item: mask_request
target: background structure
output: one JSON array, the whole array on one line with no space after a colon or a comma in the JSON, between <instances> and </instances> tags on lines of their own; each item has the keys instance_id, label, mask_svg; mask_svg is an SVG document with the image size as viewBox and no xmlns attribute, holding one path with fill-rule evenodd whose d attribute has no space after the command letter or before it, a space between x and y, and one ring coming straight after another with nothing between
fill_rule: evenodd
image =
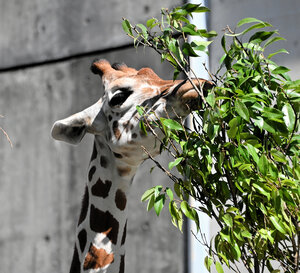
<instances>
[{"instance_id":1,"label":"background structure","mask_svg":"<svg viewBox=\"0 0 300 273\"><path fill-rule=\"evenodd\" d=\"M0 135L0 272L7 273L48 273L52 272L65 273L69 270L75 235L75 231L88 163L92 149L92 137L86 137L80 145L76 147L54 141L50 136L50 130L54 121L81 110L97 101L102 92L100 78L89 73L89 66L95 57L105 58L112 62L123 62L138 69L144 66L152 67L160 76L167 79L173 77L168 64L162 64L153 51L141 49L137 51L132 48L132 41L126 37L121 28L121 18L126 17L135 22L141 22L152 16L159 16L160 7L170 7L184 2L171 0L150 1L142 0L94 0L84 1L80 0L50 1L43 0L11 1L0 0L0 114L5 116L0 121L0 126L4 128L10 136L14 145L12 150L4 136ZM138 273L156 272L183 273L185 269L184 252L184 237L170 223L168 216L158 218L152 213L145 213L145 205L140 203L139 198L146 189L158 183L167 183L167 179L163 177L159 170L149 173L152 162L144 163L136 177L128 209L134 212L130 217L127 240L126 267L127 272ZM220 33L227 24L232 26L243 17L255 17L273 23L287 40L279 45L290 51L290 55L278 56L275 61L292 68L292 78L299 78L300 60L299 28L300 22L300 2L296 0L252 0L215 0L207 2L212 10L209 17L210 27ZM216 69L218 60L221 56L219 42L220 36L211 47L210 59L212 72ZM214 224L210 223L210 228L213 232Z\"/></svg>"}]
</instances>

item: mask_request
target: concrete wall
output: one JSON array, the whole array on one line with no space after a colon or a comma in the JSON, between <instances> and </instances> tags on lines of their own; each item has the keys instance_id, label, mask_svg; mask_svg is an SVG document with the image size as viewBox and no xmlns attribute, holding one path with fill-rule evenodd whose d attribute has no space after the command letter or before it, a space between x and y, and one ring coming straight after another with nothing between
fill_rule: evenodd
<instances>
[{"instance_id":1,"label":"concrete wall","mask_svg":"<svg viewBox=\"0 0 300 273\"><path fill-rule=\"evenodd\" d=\"M177 3L170 0L156 1L150 5L147 1L39 1L0 1L0 72L0 114L5 116L0 121L0 126L6 130L15 146L11 149L4 135L0 134L0 272L7 273L53 273L66 273L69 269L75 237L75 232L89 159L92 151L92 137L86 137L80 145L76 147L54 141L50 136L50 130L54 121L83 109L98 100L102 92L100 79L89 71L90 63L95 57L105 58L112 62L124 62L138 69L145 66L151 66L161 77L172 78L171 70L168 65L161 65L159 57L151 50L124 48L131 43L123 33L120 17L124 16L137 22L158 14L161 6L168 6ZM146 213L145 204L140 204L140 197L146 189L158 183L168 183L159 170L149 173L152 162L144 163L136 177L129 203L131 213L128 229L126 259L126 271L131 273L140 272L164 272L179 273L183 272L183 235L172 226L168 217L157 218L153 213Z\"/></svg>"},{"instance_id":2,"label":"concrete wall","mask_svg":"<svg viewBox=\"0 0 300 273\"><path fill-rule=\"evenodd\" d=\"M222 30L228 25L234 29L238 21L246 17L253 17L271 23L278 31L280 35L286 39L286 41L279 41L271 48L276 50L283 48L288 50L290 54L279 54L271 59L279 64L287 66L292 70L290 74L294 79L299 78L300 58L300 40L299 42L300 32L299 28L300 22L300 1L296 0L288 0L284 1L278 0L254 0L250 1L244 0L216 0L208 2L211 9L210 18L210 28L217 31L220 34L211 47L210 56L211 70L215 72L218 66L218 62L223 53L220 42L223 33Z\"/></svg>"},{"instance_id":3,"label":"concrete wall","mask_svg":"<svg viewBox=\"0 0 300 273\"><path fill-rule=\"evenodd\" d=\"M140 1L104 0L91 0L87 1L77 0L51 0L51 2L44 0L28 0L26 1L0 1L0 8L1 13L0 20L0 66L3 67L15 66L17 64L27 64L66 57L87 52L95 51L127 45L131 42L129 38L125 37L121 25L122 17L130 18L133 22L139 23L144 22L145 18L150 18L153 16L160 16L160 7L170 7L181 2L180 0L172 1L173 0L154 1L150 2L145 0Z\"/></svg>"}]
</instances>

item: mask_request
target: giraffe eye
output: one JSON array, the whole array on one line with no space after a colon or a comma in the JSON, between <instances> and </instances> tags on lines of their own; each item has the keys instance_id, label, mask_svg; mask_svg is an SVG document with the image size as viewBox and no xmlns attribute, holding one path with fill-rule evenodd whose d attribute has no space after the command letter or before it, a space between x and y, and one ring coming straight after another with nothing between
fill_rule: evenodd
<instances>
[{"instance_id":1,"label":"giraffe eye","mask_svg":"<svg viewBox=\"0 0 300 273\"><path fill-rule=\"evenodd\" d=\"M109 102L109 106L112 107L121 106L133 92L134 91L132 91L128 89L119 89L116 94L113 96Z\"/></svg>"}]
</instances>

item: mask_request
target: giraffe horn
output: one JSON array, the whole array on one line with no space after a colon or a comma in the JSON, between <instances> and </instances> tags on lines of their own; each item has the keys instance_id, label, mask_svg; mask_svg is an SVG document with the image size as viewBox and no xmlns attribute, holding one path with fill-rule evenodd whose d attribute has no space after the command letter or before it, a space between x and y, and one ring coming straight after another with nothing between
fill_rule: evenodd
<instances>
[{"instance_id":1,"label":"giraffe horn","mask_svg":"<svg viewBox=\"0 0 300 273\"><path fill-rule=\"evenodd\" d=\"M113 72L114 70L111 66L109 62L107 60L103 59L98 59L100 60L94 60L91 66L91 71L95 74L99 74L101 77L104 73L105 74L108 72Z\"/></svg>"}]
</instances>

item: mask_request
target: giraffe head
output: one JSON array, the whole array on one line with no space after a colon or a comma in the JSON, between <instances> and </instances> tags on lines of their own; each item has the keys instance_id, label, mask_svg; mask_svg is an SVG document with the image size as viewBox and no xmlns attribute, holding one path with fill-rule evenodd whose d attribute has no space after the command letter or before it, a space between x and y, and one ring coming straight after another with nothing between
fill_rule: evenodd
<instances>
[{"instance_id":1,"label":"giraffe head","mask_svg":"<svg viewBox=\"0 0 300 273\"><path fill-rule=\"evenodd\" d=\"M94 62L91 67L92 72L101 76L105 91L103 96L92 106L65 119L57 121L52 128L52 135L55 139L65 141L72 144L76 144L80 142L84 135L88 133L103 137L112 150L119 152L123 149L127 151L131 146L132 151L136 150L137 146L143 145L152 150L155 141L150 141L149 138L155 139L151 134L145 135L140 131L139 124L139 115L135 106L140 105L145 107L155 114L152 114L152 118L166 116L166 112L172 118L175 114L183 118L187 116L190 110L194 110L199 103L198 94L189 82L180 80L173 81L167 80L163 80L159 77L149 68L143 68L139 70L127 67L125 64L118 64L112 65L107 61L102 59ZM212 83L203 79L199 79L194 81L196 85L201 84L203 89L206 90L212 87ZM137 156L133 151L132 156Z\"/></svg>"}]
</instances>

